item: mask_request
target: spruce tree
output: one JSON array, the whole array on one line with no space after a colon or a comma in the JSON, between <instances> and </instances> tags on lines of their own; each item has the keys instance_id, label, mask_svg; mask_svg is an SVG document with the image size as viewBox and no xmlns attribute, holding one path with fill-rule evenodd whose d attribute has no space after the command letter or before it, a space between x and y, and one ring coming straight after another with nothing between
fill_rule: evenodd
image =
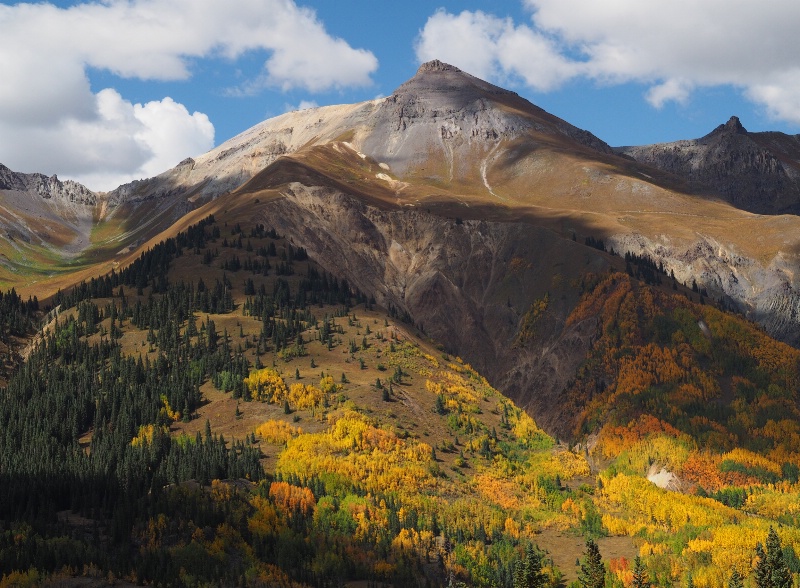
<instances>
[{"instance_id":1,"label":"spruce tree","mask_svg":"<svg viewBox=\"0 0 800 588\"><path fill-rule=\"evenodd\" d=\"M605 582L605 569L599 549L595 541L588 539L586 543L587 550L584 559L584 563L580 565L579 581L581 588L604 588Z\"/></svg>"},{"instance_id":2,"label":"spruce tree","mask_svg":"<svg viewBox=\"0 0 800 588\"><path fill-rule=\"evenodd\" d=\"M650 588L650 583L647 577L647 571L640 557L636 556L634 560L633 577L632 584L633 588Z\"/></svg>"},{"instance_id":3,"label":"spruce tree","mask_svg":"<svg viewBox=\"0 0 800 588\"><path fill-rule=\"evenodd\" d=\"M730 579L728 583L728 588L743 588L743 580L741 576L738 571L734 569L731 575Z\"/></svg>"},{"instance_id":4,"label":"spruce tree","mask_svg":"<svg viewBox=\"0 0 800 588\"><path fill-rule=\"evenodd\" d=\"M525 550L524 579L526 588L544 588L547 583L547 577L542 571L542 554L532 543L528 543Z\"/></svg>"},{"instance_id":5,"label":"spruce tree","mask_svg":"<svg viewBox=\"0 0 800 588\"><path fill-rule=\"evenodd\" d=\"M780 539L773 527L770 527L767 538L765 551L760 542L755 549L758 557L758 561L755 572L757 588L791 588L792 584L792 575L784 559Z\"/></svg>"}]
</instances>

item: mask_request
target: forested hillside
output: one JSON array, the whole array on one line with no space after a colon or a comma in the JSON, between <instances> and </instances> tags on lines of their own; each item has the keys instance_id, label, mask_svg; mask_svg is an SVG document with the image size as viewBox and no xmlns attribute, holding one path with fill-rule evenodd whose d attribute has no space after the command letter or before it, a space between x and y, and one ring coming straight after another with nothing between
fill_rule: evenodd
<instances>
[{"instance_id":1,"label":"forested hillside","mask_svg":"<svg viewBox=\"0 0 800 588\"><path fill-rule=\"evenodd\" d=\"M318 266L304 250L266 226L209 218L144 253L133 265L59 293L46 309L9 293L2 298L4 336L22 338L42 329L0 396L0 585L123 581L152 585L338 586L346 582L400 586L555 586L599 576L614 586L628 586L643 574L657 585L727 586L733 569L750 584L759 569L800 573L797 382L798 351L773 341L748 322L621 274L586 276L582 301L569 322L596 321L599 329L592 350L565 395L577 415L576 445L552 438L469 365L417 331L402 312L375 307L374 299ZM671 490L661 489L645 478L655 472L675 475Z\"/></svg>"}]
</instances>

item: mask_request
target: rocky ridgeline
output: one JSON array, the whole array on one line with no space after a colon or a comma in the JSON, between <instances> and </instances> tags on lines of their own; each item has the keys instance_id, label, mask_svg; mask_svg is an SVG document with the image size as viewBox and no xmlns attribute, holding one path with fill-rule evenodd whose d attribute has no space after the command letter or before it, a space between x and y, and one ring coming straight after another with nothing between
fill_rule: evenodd
<instances>
[{"instance_id":1,"label":"rocky ridgeline","mask_svg":"<svg viewBox=\"0 0 800 588\"><path fill-rule=\"evenodd\" d=\"M0 190L5 190L35 194L45 199L62 199L74 203L83 204L93 206L97 201L97 194L80 184L71 180L62 181L55 175L49 177L38 173L29 174L14 172L0 163Z\"/></svg>"},{"instance_id":2,"label":"rocky ridgeline","mask_svg":"<svg viewBox=\"0 0 800 588\"><path fill-rule=\"evenodd\" d=\"M800 212L800 138L779 133L749 133L736 116L700 139L641 146L616 148L617 152L631 157L637 161L676 175L687 181L694 190L723 198L738 208L761 214L790 213Z\"/></svg>"}]
</instances>

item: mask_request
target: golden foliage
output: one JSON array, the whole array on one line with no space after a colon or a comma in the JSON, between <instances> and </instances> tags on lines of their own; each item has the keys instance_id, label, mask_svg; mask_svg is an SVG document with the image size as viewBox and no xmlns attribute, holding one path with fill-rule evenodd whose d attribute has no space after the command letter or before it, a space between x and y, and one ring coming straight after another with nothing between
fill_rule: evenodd
<instances>
[{"instance_id":1,"label":"golden foliage","mask_svg":"<svg viewBox=\"0 0 800 588\"><path fill-rule=\"evenodd\" d=\"M281 525L276 510L268 500L258 495L253 495L250 502L254 509L253 513L248 520L248 527L251 533L261 538L265 538L271 535L276 534L280 531Z\"/></svg>"},{"instance_id":2,"label":"golden foliage","mask_svg":"<svg viewBox=\"0 0 800 588\"><path fill-rule=\"evenodd\" d=\"M250 392L253 399L268 402L279 403L288 397L288 391L285 382L278 372L272 368L265 368L251 372L242 382Z\"/></svg>"},{"instance_id":3,"label":"golden foliage","mask_svg":"<svg viewBox=\"0 0 800 588\"><path fill-rule=\"evenodd\" d=\"M295 383L290 386L288 397L288 401L290 406L295 409L305 409L314 408L318 406L322 403L324 395L322 390L312 385L305 385L301 383Z\"/></svg>"},{"instance_id":4,"label":"golden foliage","mask_svg":"<svg viewBox=\"0 0 800 588\"><path fill-rule=\"evenodd\" d=\"M159 427L156 425L151 424L147 425L140 425L137 436L132 439L131 446L136 447L143 447L151 445L153 442L154 435L159 434L168 435L168 429L165 427Z\"/></svg>"},{"instance_id":5,"label":"golden foliage","mask_svg":"<svg viewBox=\"0 0 800 588\"><path fill-rule=\"evenodd\" d=\"M615 426L607 425L601 430L595 450L599 451L604 458L615 458L623 452L631 449L642 440L651 435L662 434L677 438L681 436L681 432L671 425L651 415L643 414L636 420L632 421L625 426Z\"/></svg>"},{"instance_id":6,"label":"golden foliage","mask_svg":"<svg viewBox=\"0 0 800 588\"><path fill-rule=\"evenodd\" d=\"M432 448L420 442L399 439L394 433L376 427L364 416L349 410L338 418L332 417L331 425L326 432L302 435L291 440L279 458L276 471L296 474L304 478L315 474L336 473L363 484L372 491L419 491L436 487L437 481L429 471L432 460Z\"/></svg>"},{"instance_id":7,"label":"golden foliage","mask_svg":"<svg viewBox=\"0 0 800 588\"><path fill-rule=\"evenodd\" d=\"M309 488L296 486L283 482L274 482L270 485L269 496L273 501L278 509L287 514L301 513L305 517L313 514L316 504L315 497Z\"/></svg>"},{"instance_id":8,"label":"golden foliage","mask_svg":"<svg viewBox=\"0 0 800 588\"><path fill-rule=\"evenodd\" d=\"M660 530L675 532L687 524L717 527L731 523L738 518L737 511L709 498L686 495L661 489L644 478L620 474L611 478L603 478L603 489L598 498L599 505L605 509L608 514L603 516L603 524L614 534L634 535L642 530Z\"/></svg>"},{"instance_id":9,"label":"golden foliage","mask_svg":"<svg viewBox=\"0 0 800 588\"><path fill-rule=\"evenodd\" d=\"M476 476L473 480L475 487L478 492L484 499L496 504L502 508L510 510L519 508L521 503L519 493L521 489L519 485L509 480L499 478L489 473L484 473Z\"/></svg>"},{"instance_id":10,"label":"golden foliage","mask_svg":"<svg viewBox=\"0 0 800 588\"><path fill-rule=\"evenodd\" d=\"M512 347L524 347L529 341L533 339L536 334L536 327L539 321L547 310L549 302L549 295L546 294L543 298L535 300L531 305L523 318L521 326Z\"/></svg>"},{"instance_id":11,"label":"golden foliage","mask_svg":"<svg viewBox=\"0 0 800 588\"><path fill-rule=\"evenodd\" d=\"M172 409L166 396L163 393L160 397L162 403L162 407L160 410L160 414L162 414L171 422L179 421L181 417L181 413Z\"/></svg>"},{"instance_id":12,"label":"golden foliage","mask_svg":"<svg viewBox=\"0 0 800 588\"><path fill-rule=\"evenodd\" d=\"M422 558L428 558L436 549L436 545L432 532L427 530L419 531L412 529L402 528L396 537L392 540L392 547L397 550L416 554Z\"/></svg>"},{"instance_id":13,"label":"golden foliage","mask_svg":"<svg viewBox=\"0 0 800 588\"><path fill-rule=\"evenodd\" d=\"M520 409L515 409L510 420L512 427L512 431L517 440L531 447L540 445L544 443L549 445L552 444L552 440L543 430L539 428L531 417L525 412Z\"/></svg>"},{"instance_id":14,"label":"golden foliage","mask_svg":"<svg viewBox=\"0 0 800 588\"><path fill-rule=\"evenodd\" d=\"M31 568L30 570L22 572L23 571L13 571L7 574L4 574L0 580L0 588L32 588L39 586L43 579L40 573L35 568Z\"/></svg>"},{"instance_id":15,"label":"golden foliage","mask_svg":"<svg viewBox=\"0 0 800 588\"><path fill-rule=\"evenodd\" d=\"M320 381L319 387L323 394L333 394L341 388L341 385L335 383L332 376L323 376Z\"/></svg>"},{"instance_id":16,"label":"golden foliage","mask_svg":"<svg viewBox=\"0 0 800 588\"><path fill-rule=\"evenodd\" d=\"M230 502L234 495L234 487L230 484L214 478L211 485L211 493L212 499L216 502Z\"/></svg>"},{"instance_id":17,"label":"golden foliage","mask_svg":"<svg viewBox=\"0 0 800 588\"><path fill-rule=\"evenodd\" d=\"M276 420L270 420L261 424L255 429L255 433L269 443L280 445L286 444L291 439L303 433L301 428L292 426L284 421Z\"/></svg>"},{"instance_id":18,"label":"golden foliage","mask_svg":"<svg viewBox=\"0 0 800 588\"><path fill-rule=\"evenodd\" d=\"M745 466L753 468L760 468L773 473L777 476L781 476L782 472L780 465L767 458L748 450L740 448L736 448L722 455L722 461L728 460L739 463Z\"/></svg>"}]
</instances>

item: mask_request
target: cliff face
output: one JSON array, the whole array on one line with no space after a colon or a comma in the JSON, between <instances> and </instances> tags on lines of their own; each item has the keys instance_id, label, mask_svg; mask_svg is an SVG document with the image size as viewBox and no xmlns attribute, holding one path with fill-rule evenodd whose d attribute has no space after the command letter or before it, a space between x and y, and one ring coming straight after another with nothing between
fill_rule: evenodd
<instances>
[{"instance_id":1,"label":"cliff face","mask_svg":"<svg viewBox=\"0 0 800 588\"><path fill-rule=\"evenodd\" d=\"M617 151L638 161L684 178L696 191L723 198L738 208L761 214L794 213L800 211L800 137L774 133L748 133L737 117L733 117L703 138L655 145L617 148Z\"/></svg>"}]
</instances>

